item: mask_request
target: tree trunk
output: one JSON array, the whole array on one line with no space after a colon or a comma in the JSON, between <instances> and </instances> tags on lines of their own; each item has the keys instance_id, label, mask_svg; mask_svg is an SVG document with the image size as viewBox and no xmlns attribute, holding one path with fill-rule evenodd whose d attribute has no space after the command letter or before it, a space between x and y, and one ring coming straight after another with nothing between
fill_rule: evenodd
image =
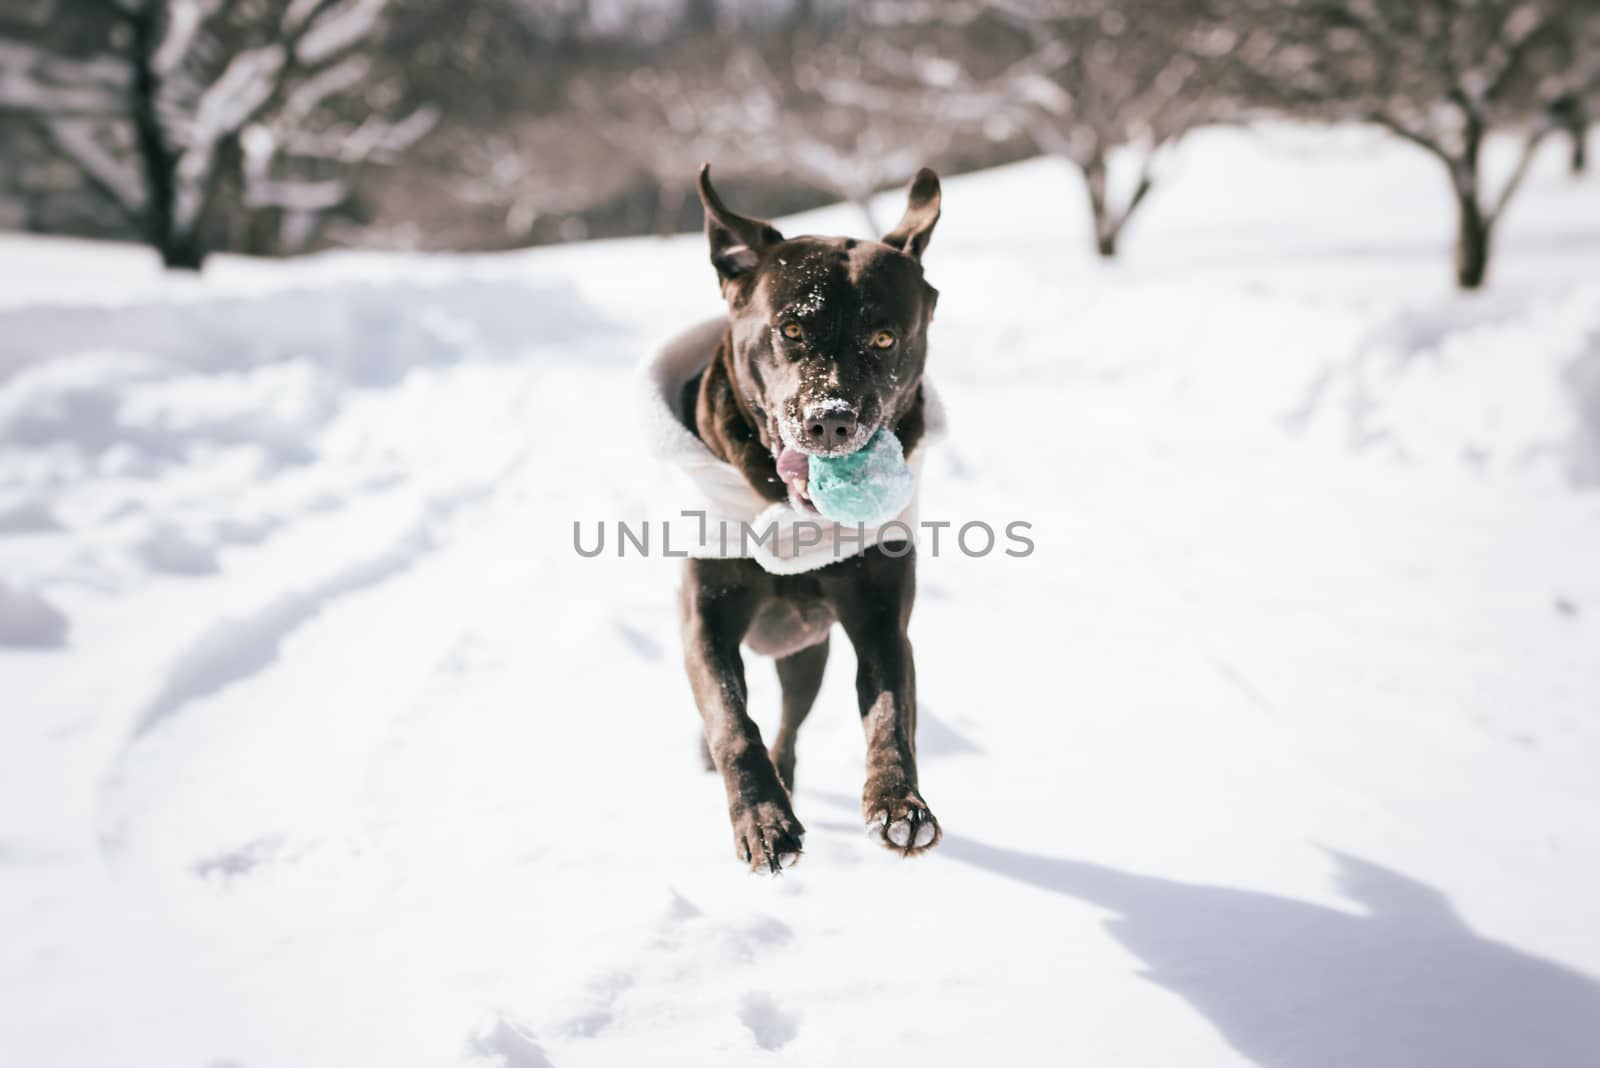
<instances>
[{"instance_id":1,"label":"tree trunk","mask_svg":"<svg viewBox=\"0 0 1600 1068\"><path fill-rule=\"evenodd\" d=\"M1096 252L1101 258L1114 258L1119 228L1111 217L1107 199L1108 174L1106 162L1102 154L1095 152L1083 166L1083 170L1091 211Z\"/></svg>"},{"instance_id":2,"label":"tree trunk","mask_svg":"<svg viewBox=\"0 0 1600 1068\"><path fill-rule=\"evenodd\" d=\"M1566 134L1570 141L1569 167L1571 175L1576 176L1583 174L1587 168L1586 136L1590 122L1588 108L1581 94L1576 92L1564 94L1551 102L1547 109L1547 116L1552 123Z\"/></svg>"},{"instance_id":3,"label":"tree trunk","mask_svg":"<svg viewBox=\"0 0 1600 1068\"><path fill-rule=\"evenodd\" d=\"M1457 285L1464 290L1477 290L1485 280L1489 260L1492 231L1492 221L1486 217L1479 204L1474 190L1457 188L1458 226L1455 259Z\"/></svg>"},{"instance_id":4,"label":"tree trunk","mask_svg":"<svg viewBox=\"0 0 1600 1068\"><path fill-rule=\"evenodd\" d=\"M1467 291L1478 290L1485 281L1490 255L1490 245L1494 216L1485 212L1481 202L1480 160L1484 129L1472 114L1467 114L1463 132L1463 145L1461 153L1451 164L1451 179L1458 210L1458 223L1455 256L1456 280L1459 288Z\"/></svg>"},{"instance_id":5,"label":"tree trunk","mask_svg":"<svg viewBox=\"0 0 1600 1068\"><path fill-rule=\"evenodd\" d=\"M158 250L167 266L176 266L172 250L176 194L176 161L166 138L158 107L160 80L155 70L153 56L159 44L156 7L152 4L129 15L132 76L129 95L129 104L143 185L143 220L146 242Z\"/></svg>"},{"instance_id":6,"label":"tree trunk","mask_svg":"<svg viewBox=\"0 0 1600 1068\"><path fill-rule=\"evenodd\" d=\"M171 270L199 271L203 266L206 254L203 243L196 235L167 234L158 246L164 266Z\"/></svg>"}]
</instances>

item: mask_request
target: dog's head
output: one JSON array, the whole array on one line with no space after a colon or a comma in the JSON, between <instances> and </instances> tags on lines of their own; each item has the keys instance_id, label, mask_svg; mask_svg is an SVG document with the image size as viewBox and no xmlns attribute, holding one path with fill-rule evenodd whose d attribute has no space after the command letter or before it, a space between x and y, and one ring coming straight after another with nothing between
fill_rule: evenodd
<instances>
[{"instance_id":1,"label":"dog's head","mask_svg":"<svg viewBox=\"0 0 1600 1068\"><path fill-rule=\"evenodd\" d=\"M921 259L940 213L940 183L932 170L922 169L910 184L908 207L899 223L879 242L809 236L787 239L767 222L732 213L711 186L708 165L700 171L699 184L711 254L729 308L733 383L792 492L802 498L807 455L844 455L861 448L879 427L895 427L917 401L926 355L926 335L938 294L924 279Z\"/></svg>"}]
</instances>

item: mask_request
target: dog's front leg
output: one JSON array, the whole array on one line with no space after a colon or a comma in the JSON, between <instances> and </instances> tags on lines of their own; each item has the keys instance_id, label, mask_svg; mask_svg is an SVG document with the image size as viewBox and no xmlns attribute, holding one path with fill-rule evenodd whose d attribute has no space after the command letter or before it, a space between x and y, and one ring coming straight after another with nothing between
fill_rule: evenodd
<instances>
[{"instance_id":1,"label":"dog's front leg","mask_svg":"<svg viewBox=\"0 0 1600 1068\"><path fill-rule=\"evenodd\" d=\"M740 645L754 611L755 597L749 586L728 571L750 561L690 561L686 569L682 591L683 638L688 675L703 721L708 751L725 784L737 855L755 870L779 871L799 858L804 832L753 720L747 715L747 691Z\"/></svg>"},{"instance_id":2,"label":"dog's front leg","mask_svg":"<svg viewBox=\"0 0 1600 1068\"><path fill-rule=\"evenodd\" d=\"M914 593L914 563L909 553L898 561L874 550L865 555L857 569L863 581L841 621L856 651L858 700L867 742L867 770L863 793L863 812L869 832L876 833L887 847L909 856L935 846L941 835L939 825L919 792L915 750L916 706L914 660L906 629Z\"/></svg>"}]
</instances>

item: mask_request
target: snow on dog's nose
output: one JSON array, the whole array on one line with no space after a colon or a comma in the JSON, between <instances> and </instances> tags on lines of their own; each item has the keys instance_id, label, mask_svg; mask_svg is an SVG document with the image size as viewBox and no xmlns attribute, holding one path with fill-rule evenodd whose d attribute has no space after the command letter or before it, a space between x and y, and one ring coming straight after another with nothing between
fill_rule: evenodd
<instances>
[{"instance_id":1,"label":"snow on dog's nose","mask_svg":"<svg viewBox=\"0 0 1600 1068\"><path fill-rule=\"evenodd\" d=\"M831 400L809 405L803 415L804 445L809 448L819 450L832 450L851 443L857 430L857 411L843 402Z\"/></svg>"}]
</instances>

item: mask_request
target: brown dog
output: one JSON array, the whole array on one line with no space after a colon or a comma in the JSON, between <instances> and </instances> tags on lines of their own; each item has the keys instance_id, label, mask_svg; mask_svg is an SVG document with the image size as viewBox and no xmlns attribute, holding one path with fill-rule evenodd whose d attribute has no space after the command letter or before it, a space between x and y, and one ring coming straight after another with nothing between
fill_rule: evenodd
<instances>
[{"instance_id":1,"label":"brown dog","mask_svg":"<svg viewBox=\"0 0 1600 1068\"><path fill-rule=\"evenodd\" d=\"M881 242L813 237L786 239L768 223L727 210L711 185L707 166L698 178L712 260L729 310L727 328L707 368L686 387L694 432L716 456L735 467L762 496L807 510L805 456L846 454L862 446L879 427L891 427L909 454L923 434L926 337L938 294L924 279L920 260L940 212L939 179L924 168L912 182L905 216ZM751 559L689 559L680 595L687 672L703 719L708 753L725 782L737 854L754 869L777 871L799 859L804 831L791 806L796 736L820 689L832 625L839 622L857 654L857 695L868 747L862 812L885 847L911 856L936 844L940 828L919 792L915 753L915 676L907 627L914 600L915 553L912 545L889 543L798 574L770 574ZM781 728L769 754L749 713L741 645L775 658L783 695Z\"/></svg>"}]
</instances>

